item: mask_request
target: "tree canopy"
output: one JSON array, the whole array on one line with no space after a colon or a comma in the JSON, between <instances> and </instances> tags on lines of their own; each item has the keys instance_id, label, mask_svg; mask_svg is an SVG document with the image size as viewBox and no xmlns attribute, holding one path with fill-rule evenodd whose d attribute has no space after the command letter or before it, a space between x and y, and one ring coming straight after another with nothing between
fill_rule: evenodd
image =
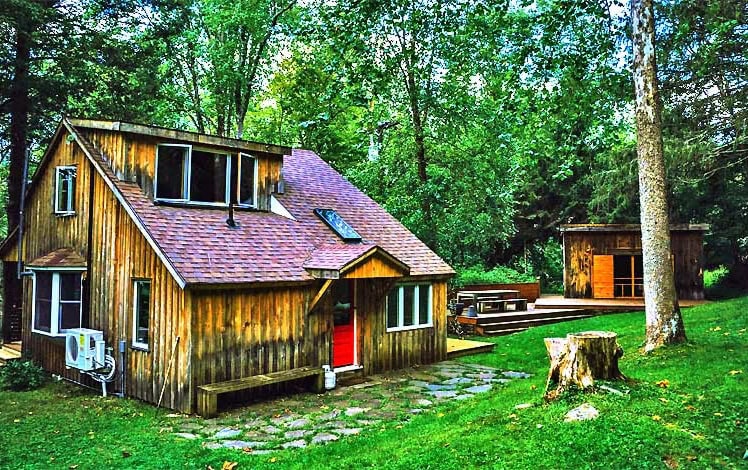
<instances>
[{"instance_id":1,"label":"tree canopy","mask_svg":"<svg viewBox=\"0 0 748 470\"><path fill-rule=\"evenodd\" d=\"M313 149L393 214L456 267L507 264L538 270L557 269L557 227L566 222L631 222L639 219L629 14L623 1L582 0L502 1L458 0L310 1L282 0L129 0L125 2L44 0L0 0L0 27L6 40L0 50L0 167L7 210L2 226L15 224L20 180L18 161L28 147L35 162L56 121L64 114L129 120L297 146ZM709 223L713 228L707 239L708 263L727 265L744 274L748 268L748 157L747 92L748 8L744 1L655 1L658 71L663 103L663 141L672 221Z\"/></svg>"}]
</instances>

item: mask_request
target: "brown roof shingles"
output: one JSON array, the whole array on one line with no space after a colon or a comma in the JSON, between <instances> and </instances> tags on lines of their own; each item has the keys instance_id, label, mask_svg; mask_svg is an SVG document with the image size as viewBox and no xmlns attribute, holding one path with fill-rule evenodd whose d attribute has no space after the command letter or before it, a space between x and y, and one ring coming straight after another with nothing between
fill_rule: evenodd
<instances>
[{"instance_id":1,"label":"brown roof shingles","mask_svg":"<svg viewBox=\"0 0 748 470\"><path fill-rule=\"evenodd\" d=\"M275 196L297 220L292 220L273 213L253 211L235 211L234 217L240 228L232 229L226 225L227 209L196 207L179 207L154 204L135 183L118 180L112 173L101 154L84 137L78 141L101 163L116 188L131 207L153 239L187 284L282 282L308 281L313 279L303 266L317 248L337 245L350 261L352 253L363 253L375 245L379 246L411 269L410 275L449 275L454 273L450 267L387 212L346 180L313 152L296 150L284 159L285 194ZM363 238L362 244L345 244L312 210L316 208L334 208Z\"/></svg>"},{"instance_id":2,"label":"brown roof shingles","mask_svg":"<svg viewBox=\"0 0 748 470\"><path fill-rule=\"evenodd\" d=\"M61 248L51 252L32 261L26 264L30 267L75 267L86 268L86 261L77 253L71 248Z\"/></svg>"}]
</instances>

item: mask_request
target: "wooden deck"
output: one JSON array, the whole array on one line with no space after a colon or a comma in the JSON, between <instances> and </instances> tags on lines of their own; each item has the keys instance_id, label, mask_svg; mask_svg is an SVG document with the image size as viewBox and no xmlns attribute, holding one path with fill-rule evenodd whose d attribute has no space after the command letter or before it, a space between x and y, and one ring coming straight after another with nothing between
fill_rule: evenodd
<instances>
[{"instance_id":1,"label":"wooden deck","mask_svg":"<svg viewBox=\"0 0 748 470\"><path fill-rule=\"evenodd\" d=\"M21 357L21 342L13 342L9 343L0 344L0 366L4 365L8 360L17 359Z\"/></svg>"},{"instance_id":2,"label":"wooden deck","mask_svg":"<svg viewBox=\"0 0 748 470\"><path fill-rule=\"evenodd\" d=\"M447 338L447 358L450 359L461 356L487 352L491 352L496 344L483 342L467 340L463 340L451 338Z\"/></svg>"},{"instance_id":3,"label":"wooden deck","mask_svg":"<svg viewBox=\"0 0 748 470\"><path fill-rule=\"evenodd\" d=\"M543 295L537 299L534 305L534 310L561 309L579 309L602 312L611 311L618 311L616 312L644 310L644 299L640 298L602 299L591 299L567 298L557 295ZM708 301L681 300L680 306L686 308L704 304Z\"/></svg>"}]
</instances>

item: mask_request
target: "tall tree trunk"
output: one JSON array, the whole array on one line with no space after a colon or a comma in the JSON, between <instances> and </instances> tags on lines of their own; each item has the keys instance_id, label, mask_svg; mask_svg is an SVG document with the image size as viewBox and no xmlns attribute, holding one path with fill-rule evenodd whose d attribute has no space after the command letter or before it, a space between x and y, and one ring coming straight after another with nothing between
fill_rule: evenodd
<instances>
[{"instance_id":1,"label":"tall tree trunk","mask_svg":"<svg viewBox=\"0 0 748 470\"><path fill-rule=\"evenodd\" d=\"M417 86L412 68L409 63L407 70L406 77L406 87L409 97L409 105L411 113L414 134L415 154L419 181L424 188L428 182L426 149L425 144L425 135L422 110L419 101ZM423 215L425 229L419 234L422 240L428 245L433 247L433 234L435 231L433 226L431 198L428 192L424 191L421 201L421 208Z\"/></svg>"},{"instance_id":2,"label":"tall tree trunk","mask_svg":"<svg viewBox=\"0 0 748 470\"><path fill-rule=\"evenodd\" d=\"M10 163L7 190L8 188L8 198L6 209L9 232L19 224L19 211L23 179L23 169L25 156L27 148L28 118L30 108L29 87L29 71L30 55L33 26L30 16L19 11L16 17L14 72L10 88Z\"/></svg>"},{"instance_id":3,"label":"tall tree trunk","mask_svg":"<svg viewBox=\"0 0 748 470\"><path fill-rule=\"evenodd\" d=\"M632 0L632 15L634 56L633 73L636 101L637 146L640 194L645 306L646 318L646 336L645 351L650 351L664 344L683 342L687 339L678 303L675 287L671 250L665 170L662 138L660 101L656 73L654 14L652 0Z\"/></svg>"}]
</instances>

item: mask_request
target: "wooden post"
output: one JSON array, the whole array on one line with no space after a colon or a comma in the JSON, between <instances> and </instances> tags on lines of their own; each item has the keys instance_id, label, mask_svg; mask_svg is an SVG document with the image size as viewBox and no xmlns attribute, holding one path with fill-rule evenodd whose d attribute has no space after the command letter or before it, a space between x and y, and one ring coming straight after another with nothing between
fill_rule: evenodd
<instances>
[{"instance_id":1,"label":"wooden post","mask_svg":"<svg viewBox=\"0 0 748 470\"><path fill-rule=\"evenodd\" d=\"M618 366L618 360L623 354L623 349L617 344L617 334L612 332L595 331L568 334L566 338L546 338L545 343L549 358L550 364L545 393L546 400L556 398L572 385L585 389L591 387L594 383L594 379L617 380L625 379ZM552 381L558 384L555 390L549 391L549 386Z\"/></svg>"}]
</instances>

